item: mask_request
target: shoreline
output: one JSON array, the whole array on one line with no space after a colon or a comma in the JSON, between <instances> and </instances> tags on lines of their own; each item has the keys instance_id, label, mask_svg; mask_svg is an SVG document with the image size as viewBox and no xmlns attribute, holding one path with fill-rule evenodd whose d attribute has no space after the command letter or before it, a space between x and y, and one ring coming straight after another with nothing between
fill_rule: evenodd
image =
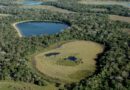
<instances>
[{"instance_id":1,"label":"shoreline","mask_svg":"<svg viewBox=\"0 0 130 90\"><path fill-rule=\"evenodd\" d=\"M22 33L21 32L17 26L17 24L29 22L46 22L50 23L48 22L55 23L60 23L65 24L69 26L71 26L71 24L67 22L57 21L46 20L42 21L32 20L26 20L24 21L16 22L11 25L16 29L16 30L18 34L18 35L20 38L23 37Z\"/></svg>"},{"instance_id":2,"label":"shoreline","mask_svg":"<svg viewBox=\"0 0 130 90\"><path fill-rule=\"evenodd\" d=\"M20 31L16 25L19 23L13 23L12 25L15 29L17 31L18 35L20 38L23 37Z\"/></svg>"},{"instance_id":3,"label":"shoreline","mask_svg":"<svg viewBox=\"0 0 130 90\"><path fill-rule=\"evenodd\" d=\"M23 37L23 36L19 29L16 25L22 23L31 21L35 21L33 20L26 20L24 21L16 22L11 25L15 28L16 32L17 30L18 35L20 38Z\"/></svg>"}]
</instances>

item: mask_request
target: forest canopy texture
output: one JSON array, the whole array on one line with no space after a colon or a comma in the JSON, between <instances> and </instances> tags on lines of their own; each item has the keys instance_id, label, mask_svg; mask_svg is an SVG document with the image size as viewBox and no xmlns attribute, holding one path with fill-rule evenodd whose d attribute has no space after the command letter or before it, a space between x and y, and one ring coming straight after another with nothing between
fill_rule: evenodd
<instances>
[{"instance_id":1,"label":"forest canopy texture","mask_svg":"<svg viewBox=\"0 0 130 90\"><path fill-rule=\"evenodd\" d=\"M105 46L104 52L102 54L98 55L97 62L96 72L91 76L83 79L78 82L64 85L64 88L58 90L116 90L130 90L130 35L123 29L130 29L130 24L125 22L117 21L113 21L109 19L109 14L124 16L130 17L130 11L128 8L118 5L107 5L109 6L101 5L82 5L75 2L75 0L60 0L56 2L47 2L46 4L54 6L60 8L72 11L75 13L63 13L53 12L46 10L40 9L36 9L32 8L32 9L19 8L19 5L14 3L10 0L0 0L0 5L3 5L4 7L0 9L0 13L5 14L10 14L6 17L4 16L0 17L0 80L10 80L27 82L42 86L46 86L46 79L37 72L31 69L28 64L29 61L28 56L34 53L40 49L38 48L46 48L56 43L61 41L76 40L80 40L93 41L101 44ZM59 33L51 35L44 35L28 37L19 38L18 34L12 25L12 23L19 22L19 21L29 20L44 21L48 20L65 22L71 25L71 27ZM105 8L107 11L91 11L92 8ZM128 1L130 0L123 0Z\"/></svg>"}]
</instances>

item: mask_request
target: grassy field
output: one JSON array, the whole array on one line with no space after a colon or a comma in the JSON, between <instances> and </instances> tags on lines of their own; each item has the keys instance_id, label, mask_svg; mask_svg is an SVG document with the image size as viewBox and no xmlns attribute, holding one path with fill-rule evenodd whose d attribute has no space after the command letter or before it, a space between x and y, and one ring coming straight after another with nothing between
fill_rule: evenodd
<instances>
[{"instance_id":1,"label":"grassy field","mask_svg":"<svg viewBox=\"0 0 130 90\"><path fill-rule=\"evenodd\" d=\"M19 8L26 8L24 9L28 8L41 9L49 10L50 11L54 12L67 13L75 13L73 12L65 9L54 7L56 6L44 5L20 5ZM40 1L44 1L42 2L51 1L58 1L56 0L37 0ZM19 0L15 3L20 3L21 2L25 0Z\"/></svg>"},{"instance_id":2,"label":"grassy field","mask_svg":"<svg viewBox=\"0 0 130 90\"><path fill-rule=\"evenodd\" d=\"M57 90L57 88L52 84L47 85L49 86L39 86L32 84L20 82L8 81L0 81L0 90Z\"/></svg>"},{"instance_id":3,"label":"grassy field","mask_svg":"<svg viewBox=\"0 0 130 90\"><path fill-rule=\"evenodd\" d=\"M0 17L5 17L10 16L12 15L6 14L0 14Z\"/></svg>"},{"instance_id":4,"label":"grassy field","mask_svg":"<svg viewBox=\"0 0 130 90\"><path fill-rule=\"evenodd\" d=\"M97 54L102 53L103 49L103 46L99 44L89 41L71 41L73 42L69 42L62 45L54 48L45 52L38 54L34 57L35 59L35 66L37 69L39 71L45 75L51 78L61 80L59 81L71 82L80 81L78 80L82 79L88 75L88 76L92 74L95 71L96 67L96 63L95 59L97 56ZM64 65L64 63L62 63L62 65L57 64L57 61L61 60L68 56L72 56L72 55L77 57L81 59L82 61L83 62L79 64L72 66L74 65ZM52 53L50 52L56 52L60 53L59 55L47 57L48 56L44 56L48 53Z\"/></svg>"},{"instance_id":5,"label":"grassy field","mask_svg":"<svg viewBox=\"0 0 130 90\"><path fill-rule=\"evenodd\" d=\"M103 12L108 10L106 9L101 8L103 9L100 8L92 8L91 11L98 11Z\"/></svg>"},{"instance_id":6,"label":"grassy field","mask_svg":"<svg viewBox=\"0 0 130 90\"><path fill-rule=\"evenodd\" d=\"M109 17L111 20L118 21L126 22L130 23L130 17L127 17L115 15L109 15Z\"/></svg>"},{"instance_id":7,"label":"grassy field","mask_svg":"<svg viewBox=\"0 0 130 90\"><path fill-rule=\"evenodd\" d=\"M118 21L130 23L130 17L127 17L115 15L109 15L109 19L114 21ZM130 35L130 29L128 28L124 28L123 31L129 33Z\"/></svg>"},{"instance_id":8,"label":"grassy field","mask_svg":"<svg viewBox=\"0 0 130 90\"><path fill-rule=\"evenodd\" d=\"M77 3L85 4L89 4L102 5L122 5L126 7L129 7L130 9L130 6L127 5L130 4L130 2L125 1L127 2L123 1L117 1L105 0L107 1L99 0L81 0Z\"/></svg>"},{"instance_id":9,"label":"grassy field","mask_svg":"<svg viewBox=\"0 0 130 90\"><path fill-rule=\"evenodd\" d=\"M124 29L123 28L124 32L128 32L126 33L130 34L130 29L126 29L128 28Z\"/></svg>"},{"instance_id":10,"label":"grassy field","mask_svg":"<svg viewBox=\"0 0 130 90\"><path fill-rule=\"evenodd\" d=\"M74 12L67 10L59 8L53 6L43 5L35 5L37 6L33 5L35 6L24 5L22 6L18 6L21 8L29 8L42 9L48 10L54 12L67 13L74 13Z\"/></svg>"}]
</instances>

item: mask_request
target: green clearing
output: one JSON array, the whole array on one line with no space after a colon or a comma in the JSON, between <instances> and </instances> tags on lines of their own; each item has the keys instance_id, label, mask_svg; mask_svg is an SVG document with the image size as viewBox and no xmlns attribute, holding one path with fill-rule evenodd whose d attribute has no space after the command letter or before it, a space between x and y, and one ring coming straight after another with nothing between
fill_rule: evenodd
<instances>
[{"instance_id":1,"label":"green clearing","mask_svg":"<svg viewBox=\"0 0 130 90\"><path fill-rule=\"evenodd\" d=\"M121 16L117 15L109 15L109 19L114 21L118 21L130 23L130 17ZM128 28L123 28L123 31L129 33L130 35L130 29Z\"/></svg>"},{"instance_id":2,"label":"green clearing","mask_svg":"<svg viewBox=\"0 0 130 90\"><path fill-rule=\"evenodd\" d=\"M75 66L80 64L81 62L82 64L82 61L79 57L76 61L72 61L68 59L68 60L64 58L60 58L59 60L58 58L56 63L57 65L70 66ZM77 58L77 57L76 56L76 58Z\"/></svg>"},{"instance_id":3,"label":"green clearing","mask_svg":"<svg viewBox=\"0 0 130 90\"><path fill-rule=\"evenodd\" d=\"M10 14L0 14L0 17L4 17L11 16Z\"/></svg>"},{"instance_id":4,"label":"green clearing","mask_svg":"<svg viewBox=\"0 0 130 90\"><path fill-rule=\"evenodd\" d=\"M126 22L130 23L130 17L121 16L117 15L109 15L110 20L117 21Z\"/></svg>"},{"instance_id":5,"label":"green clearing","mask_svg":"<svg viewBox=\"0 0 130 90\"><path fill-rule=\"evenodd\" d=\"M46 50L46 51L36 55L34 58L35 58L35 65L36 69L42 73L43 74L53 79L57 79L61 81L69 82L73 82L80 81L78 80L85 78L83 77L89 76L95 71L96 67L96 63L95 58L97 58L97 54L102 53L103 51L103 46L97 43L89 41L73 41L66 43L62 45L59 48L59 46L52 49ZM71 55L78 57L79 60L79 57L82 61L82 63L74 64L76 62L72 63L74 61L67 61L69 62L64 61L65 63L60 62L64 60L62 59L69 56L73 56ZM46 54L51 53L53 52L59 52L59 54L57 55L47 57ZM77 75L78 73L78 77ZM58 64L59 63L61 64Z\"/></svg>"},{"instance_id":6,"label":"green clearing","mask_svg":"<svg viewBox=\"0 0 130 90\"><path fill-rule=\"evenodd\" d=\"M69 10L64 9L53 6L49 5L20 5L17 7L24 9L32 9L30 8L35 9L42 9L47 10L53 12L67 13L76 13ZM58 0L39 0L37 1L50 2L48 1L56 2ZM15 3L18 3L23 1L25 0L19 0Z\"/></svg>"},{"instance_id":7,"label":"green clearing","mask_svg":"<svg viewBox=\"0 0 130 90\"><path fill-rule=\"evenodd\" d=\"M85 4L98 5L120 5L130 8L128 5L130 2L130 1L118 1L104 0L81 0L77 2L81 4Z\"/></svg>"},{"instance_id":8,"label":"green clearing","mask_svg":"<svg viewBox=\"0 0 130 90\"><path fill-rule=\"evenodd\" d=\"M39 9L43 9L53 12L68 13L75 13L73 12L65 9L54 7L56 6L43 5L31 6L25 5L21 5L23 6L19 6L19 8L23 8L27 9L28 8Z\"/></svg>"},{"instance_id":9,"label":"green clearing","mask_svg":"<svg viewBox=\"0 0 130 90\"><path fill-rule=\"evenodd\" d=\"M113 1L109 0L105 1L99 0L82 0L78 1L78 3L85 4L98 5L121 5L129 8L128 4L130 3L129 1Z\"/></svg>"},{"instance_id":10,"label":"green clearing","mask_svg":"<svg viewBox=\"0 0 130 90\"><path fill-rule=\"evenodd\" d=\"M0 90L57 90L57 88L52 84L47 85L49 86L38 86L33 84L20 82L8 81L0 81Z\"/></svg>"},{"instance_id":11,"label":"green clearing","mask_svg":"<svg viewBox=\"0 0 130 90\"><path fill-rule=\"evenodd\" d=\"M123 30L123 31L128 33L129 35L130 33L130 29L126 28L124 29Z\"/></svg>"}]
</instances>

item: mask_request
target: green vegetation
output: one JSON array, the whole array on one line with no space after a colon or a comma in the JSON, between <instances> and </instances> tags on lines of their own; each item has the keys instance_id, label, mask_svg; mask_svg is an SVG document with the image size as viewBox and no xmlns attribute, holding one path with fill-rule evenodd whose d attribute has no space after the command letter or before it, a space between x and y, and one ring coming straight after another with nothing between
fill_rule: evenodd
<instances>
[{"instance_id":1,"label":"green vegetation","mask_svg":"<svg viewBox=\"0 0 130 90\"><path fill-rule=\"evenodd\" d=\"M55 62L59 65L71 66L75 66L80 64L84 62L81 61L83 60L79 58L75 55L72 56L64 57L56 61L58 62ZM76 58L75 62L74 60L70 60L69 57L75 57Z\"/></svg>"},{"instance_id":2,"label":"green vegetation","mask_svg":"<svg viewBox=\"0 0 130 90\"><path fill-rule=\"evenodd\" d=\"M86 13L97 13L108 14L112 14L126 16L130 16L130 15L129 11L130 12L129 8L125 7L121 5L115 5L109 4L111 5L107 4L109 5L103 5L105 4L100 5L94 4L95 5L89 4L84 4L78 3L74 0L68 0L62 1L64 0L58 0L58 2L48 2L45 4L50 5L64 9L70 10L75 12ZM98 9L99 10L94 10L94 9ZM101 10L104 9L106 10Z\"/></svg>"},{"instance_id":3,"label":"green vegetation","mask_svg":"<svg viewBox=\"0 0 130 90\"><path fill-rule=\"evenodd\" d=\"M119 5L124 6L129 8L128 3L129 5L130 1L129 0L126 2L118 0L119 1L113 0L80 0L79 3L83 4L96 5Z\"/></svg>"},{"instance_id":4,"label":"green vegetation","mask_svg":"<svg viewBox=\"0 0 130 90\"><path fill-rule=\"evenodd\" d=\"M50 86L43 87L32 84L20 82L8 81L1 81L0 84L0 90L57 90L57 88L55 88L53 84L48 85Z\"/></svg>"},{"instance_id":5,"label":"green vegetation","mask_svg":"<svg viewBox=\"0 0 130 90\"><path fill-rule=\"evenodd\" d=\"M64 83L61 88L57 80L52 83L56 83L56 86L64 90L130 90L130 35L122 30L125 28L130 29L130 24L127 22L116 21L110 20L108 14L124 16L130 17L130 10L126 7L118 5L85 5L77 3L77 0L58 0L57 2L47 1L46 5L51 5L60 8L75 12L76 13L51 12L53 11L37 8L23 8L14 2L16 0L0 0L0 5L2 5L2 9L0 6L0 14L9 14L9 16L3 17L0 16L0 80L11 80L19 82L19 81L28 83L32 83L40 86L47 86L53 82L50 81L49 83L45 76L35 70L29 63L30 59L27 57L40 51L41 47L44 50L50 46L59 42L71 40L78 40L91 41L99 43L105 46L103 54L99 54L96 60L96 71L90 77L84 78L78 82L74 83ZM47 20L56 21L60 21L70 23L71 27L64 31L53 35L37 36L20 38L17 33L15 29L11 24L19 21L32 20L43 21ZM90 71L82 71L82 73L75 72L68 76L71 78L74 75L73 79L87 76ZM8 89L5 84L3 87L1 83L2 90ZM99 10L92 10L94 9L99 9ZM77 76L75 73L79 73ZM45 90L51 90L46 88ZM104 10L100 10L101 9L106 9ZM54 88L53 86L49 87Z\"/></svg>"},{"instance_id":6,"label":"green vegetation","mask_svg":"<svg viewBox=\"0 0 130 90\"><path fill-rule=\"evenodd\" d=\"M91 72L91 74L95 71L96 65L96 63L94 59L98 56L95 56L103 51L103 47L100 45L96 43L88 41L72 41L74 42L69 42L60 46L61 47L57 48L44 52L41 53L35 56L35 65L36 69L45 75L46 75L53 78L58 79L62 81L70 82L78 81L83 78L91 75L90 74ZM73 60L73 58L72 55L78 57L83 60L81 62L80 60L74 61L67 60L64 58L71 56ZM73 74L77 73L75 72L82 73L82 75L80 75L85 77L82 77L78 76L78 78L68 78L72 75L71 74L75 76L73 77L77 77ZM60 54L56 55L52 55L52 52L57 52ZM46 56L49 52L51 55L52 56ZM88 75L85 73L83 72L87 70ZM90 73L88 73L89 70ZM85 74L84 76L83 73Z\"/></svg>"},{"instance_id":7,"label":"green vegetation","mask_svg":"<svg viewBox=\"0 0 130 90\"><path fill-rule=\"evenodd\" d=\"M109 16L111 20L117 21L126 22L130 23L130 18L128 17L121 16L117 15L111 15Z\"/></svg>"},{"instance_id":8,"label":"green vegetation","mask_svg":"<svg viewBox=\"0 0 130 90\"><path fill-rule=\"evenodd\" d=\"M117 15L109 15L110 20L117 21L119 24L119 21L122 25L122 22L126 23L126 24L122 26L126 26L122 28L123 30L122 31L129 33L130 33L129 22L130 24L130 18L128 17L121 16Z\"/></svg>"},{"instance_id":9,"label":"green vegetation","mask_svg":"<svg viewBox=\"0 0 130 90\"><path fill-rule=\"evenodd\" d=\"M23 5L25 6L19 6L19 8L28 9L26 8L33 9L31 8L36 9L41 9L48 10L54 12L68 13L75 13L69 10L64 9L55 7L56 6L43 5L31 6L27 6Z\"/></svg>"}]
</instances>

